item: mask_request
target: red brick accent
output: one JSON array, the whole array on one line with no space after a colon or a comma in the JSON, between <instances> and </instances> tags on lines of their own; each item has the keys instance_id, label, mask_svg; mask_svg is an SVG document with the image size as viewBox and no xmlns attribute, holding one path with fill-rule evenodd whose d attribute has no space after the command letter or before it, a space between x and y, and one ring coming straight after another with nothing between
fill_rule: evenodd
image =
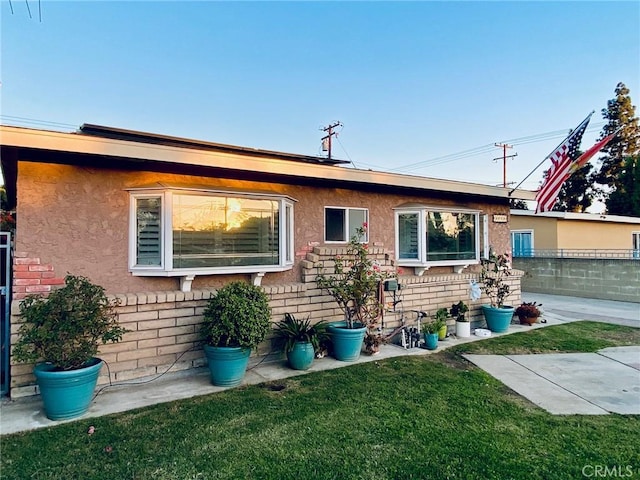
<instances>
[{"instance_id":1,"label":"red brick accent","mask_svg":"<svg viewBox=\"0 0 640 480\"><path fill-rule=\"evenodd\" d=\"M56 277L53 265L49 264L41 264L41 258L30 256L25 252L19 252L14 256L13 277L13 300L20 300L25 298L27 294L33 293L48 294L52 289L52 285L64 285L64 278L60 278Z\"/></svg>"},{"instance_id":2,"label":"red brick accent","mask_svg":"<svg viewBox=\"0 0 640 480\"><path fill-rule=\"evenodd\" d=\"M15 258L14 263L17 265L33 265L40 264L40 259L38 258Z\"/></svg>"},{"instance_id":3,"label":"red brick accent","mask_svg":"<svg viewBox=\"0 0 640 480\"><path fill-rule=\"evenodd\" d=\"M51 286L49 285L34 285L32 286L27 286L26 288L26 292L29 293L47 293L51 291Z\"/></svg>"}]
</instances>

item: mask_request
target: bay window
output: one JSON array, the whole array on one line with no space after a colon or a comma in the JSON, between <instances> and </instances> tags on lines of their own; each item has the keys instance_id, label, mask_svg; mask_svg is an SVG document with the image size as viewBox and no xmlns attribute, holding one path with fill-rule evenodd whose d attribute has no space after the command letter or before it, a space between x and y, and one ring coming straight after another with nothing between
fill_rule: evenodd
<instances>
[{"instance_id":1,"label":"bay window","mask_svg":"<svg viewBox=\"0 0 640 480\"><path fill-rule=\"evenodd\" d=\"M260 273L290 269L293 264L293 199L277 195L211 191L191 189L136 189L131 191L130 256L130 269L134 275L169 276L194 275L222 273Z\"/></svg>"},{"instance_id":2,"label":"bay window","mask_svg":"<svg viewBox=\"0 0 640 480\"><path fill-rule=\"evenodd\" d=\"M479 211L437 208L419 205L409 207L396 209L395 215L396 243L396 257L400 266L411 266L415 268L417 274L421 274L431 266L457 266L457 271L471 264L478 263L480 259L479 244Z\"/></svg>"}]
</instances>

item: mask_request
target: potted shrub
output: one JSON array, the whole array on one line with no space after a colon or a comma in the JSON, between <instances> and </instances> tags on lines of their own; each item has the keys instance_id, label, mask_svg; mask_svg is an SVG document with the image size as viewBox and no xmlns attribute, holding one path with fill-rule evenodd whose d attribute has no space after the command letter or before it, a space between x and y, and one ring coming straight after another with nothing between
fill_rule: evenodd
<instances>
[{"instance_id":1,"label":"potted shrub","mask_svg":"<svg viewBox=\"0 0 640 480\"><path fill-rule=\"evenodd\" d=\"M380 345L384 344L384 339L381 334L376 331L368 330L365 334L364 339L365 351L371 355L377 354L380 350Z\"/></svg>"},{"instance_id":2,"label":"potted shrub","mask_svg":"<svg viewBox=\"0 0 640 480\"><path fill-rule=\"evenodd\" d=\"M470 324L469 320L465 316L469 309L467 304L461 300L459 302L452 305L449 311L450 316L456 320L456 337L463 338L470 337Z\"/></svg>"},{"instance_id":3,"label":"potted shrub","mask_svg":"<svg viewBox=\"0 0 640 480\"><path fill-rule=\"evenodd\" d=\"M536 302L524 302L516 308L514 313L519 319L521 324L525 324L530 325L537 323L538 319L542 313L539 307L543 305Z\"/></svg>"},{"instance_id":4,"label":"potted shrub","mask_svg":"<svg viewBox=\"0 0 640 480\"><path fill-rule=\"evenodd\" d=\"M289 313L285 313L285 318L276 324L275 329L275 339L282 347L286 354L289 366L294 369L299 370L307 370L312 364L316 354L320 349L323 342L329 338L326 329L326 323L322 321L312 325L308 316L304 319L298 319L293 315Z\"/></svg>"},{"instance_id":5,"label":"potted shrub","mask_svg":"<svg viewBox=\"0 0 640 480\"><path fill-rule=\"evenodd\" d=\"M508 253L496 255L492 251L488 259L481 259L482 266L480 276L480 280L482 284L482 290L489 298L490 304L481 306L488 328L495 333L506 332L513 316L514 311L514 307L504 305L505 300L508 296L510 292L510 288L506 281L511 274Z\"/></svg>"},{"instance_id":6,"label":"potted shrub","mask_svg":"<svg viewBox=\"0 0 640 480\"><path fill-rule=\"evenodd\" d=\"M437 349L439 333L438 332L440 328L439 322L435 320L431 322L427 322L424 326L424 335L425 347L429 350L433 350Z\"/></svg>"},{"instance_id":7,"label":"potted shrub","mask_svg":"<svg viewBox=\"0 0 640 480\"><path fill-rule=\"evenodd\" d=\"M331 294L344 314L344 321L329 323L328 330L332 341L334 356L340 361L354 361L359 358L364 338L366 333L375 329L383 309L383 303L379 293L382 282L391 276L380 268L369 256L368 245L361 242L368 225L364 224L356 232L349 243L346 257L334 256L334 272L330 274L319 273L316 278L317 285Z\"/></svg>"},{"instance_id":8,"label":"potted shrub","mask_svg":"<svg viewBox=\"0 0 640 480\"><path fill-rule=\"evenodd\" d=\"M438 327L438 339L443 341L446 337L447 333L447 326L446 322L449 315L448 309L444 307L437 309L434 318L435 322Z\"/></svg>"},{"instance_id":9,"label":"potted shrub","mask_svg":"<svg viewBox=\"0 0 640 480\"><path fill-rule=\"evenodd\" d=\"M270 329L270 320L271 314L267 296L260 287L240 281L234 281L220 288L208 301L203 314L202 334L205 340L204 348L210 372L211 382L218 386L236 386L240 384L246 371L251 350L256 348L265 338Z\"/></svg>"},{"instance_id":10,"label":"potted shrub","mask_svg":"<svg viewBox=\"0 0 640 480\"><path fill-rule=\"evenodd\" d=\"M19 339L14 346L13 355L18 362L42 362L35 365L34 372L43 402L46 415L49 419L56 420L73 418L81 415L88 410L103 361L96 357L100 344L120 341L127 330L118 325L115 309L119 301L107 297L103 288L93 284L85 277L66 274L64 286L51 292L48 296L30 295L20 302L19 311L24 322L18 331Z\"/></svg>"}]
</instances>

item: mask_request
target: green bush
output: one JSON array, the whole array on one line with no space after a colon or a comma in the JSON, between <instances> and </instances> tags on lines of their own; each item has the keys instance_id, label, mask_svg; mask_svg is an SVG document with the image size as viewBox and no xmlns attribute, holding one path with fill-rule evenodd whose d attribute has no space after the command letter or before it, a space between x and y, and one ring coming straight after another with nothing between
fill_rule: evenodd
<instances>
[{"instance_id":1,"label":"green bush","mask_svg":"<svg viewBox=\"0 0 640 480\"><path fill-rule=\"evenodd\" d=\"M61 370L71 370L80 368L98 353L99 343L118 342L127 330L117 325L117 315L114 309L119 301L109 299L106 295L103 287L91 283L87 278L68 274L65 278L65 286L53 291L46 297L39 295L29 295L19 304L20 314L24 322L19 330L19 341L14 345L13 357L20 362L35 362L41 360L52 364Z\"/></svg>"},{"instance_id":2,"label":"green bush","mask_svg":"<svg viewBox=\"0 0 640 480\"><path fill-rule=\"evenodd\" d=\"M227 284L220 289L209 299L204 312L204 319L202 330L206 343L211 346L220 347L237 347L255 349L258 344L264 340L270 329L270 322L271 314L267 296L261 288L241 281L236 281Z\"/></svg>"}]
</instances>

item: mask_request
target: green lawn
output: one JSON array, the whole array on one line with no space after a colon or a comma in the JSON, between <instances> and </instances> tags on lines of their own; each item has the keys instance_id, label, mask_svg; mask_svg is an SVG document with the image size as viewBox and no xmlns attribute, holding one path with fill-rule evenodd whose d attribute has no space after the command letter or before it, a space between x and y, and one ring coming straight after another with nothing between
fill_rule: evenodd
<instances>
[{"instance_id":1,"label":"green lawn","mask_svg":"<svg viewBox=\"0 0 640 480\"><path fill-rule=\"evenodd\" d=\"M616 469L627 478L640 478L640 417L615 415L597 416L553 416L536 407L460 357L460 353L516 353L554 351L590 351L613 345L640 344L640 329L589 322L580 322L479 341L432 355L394 358L304 375L283 381L239 388L220 393L99 418L87 419L31 432L1 437L0 477L10 479L314 479L575 479L593 477L595 467ZM92 424L96 433L86 434Z\"/></svg>"}]
</instances>

